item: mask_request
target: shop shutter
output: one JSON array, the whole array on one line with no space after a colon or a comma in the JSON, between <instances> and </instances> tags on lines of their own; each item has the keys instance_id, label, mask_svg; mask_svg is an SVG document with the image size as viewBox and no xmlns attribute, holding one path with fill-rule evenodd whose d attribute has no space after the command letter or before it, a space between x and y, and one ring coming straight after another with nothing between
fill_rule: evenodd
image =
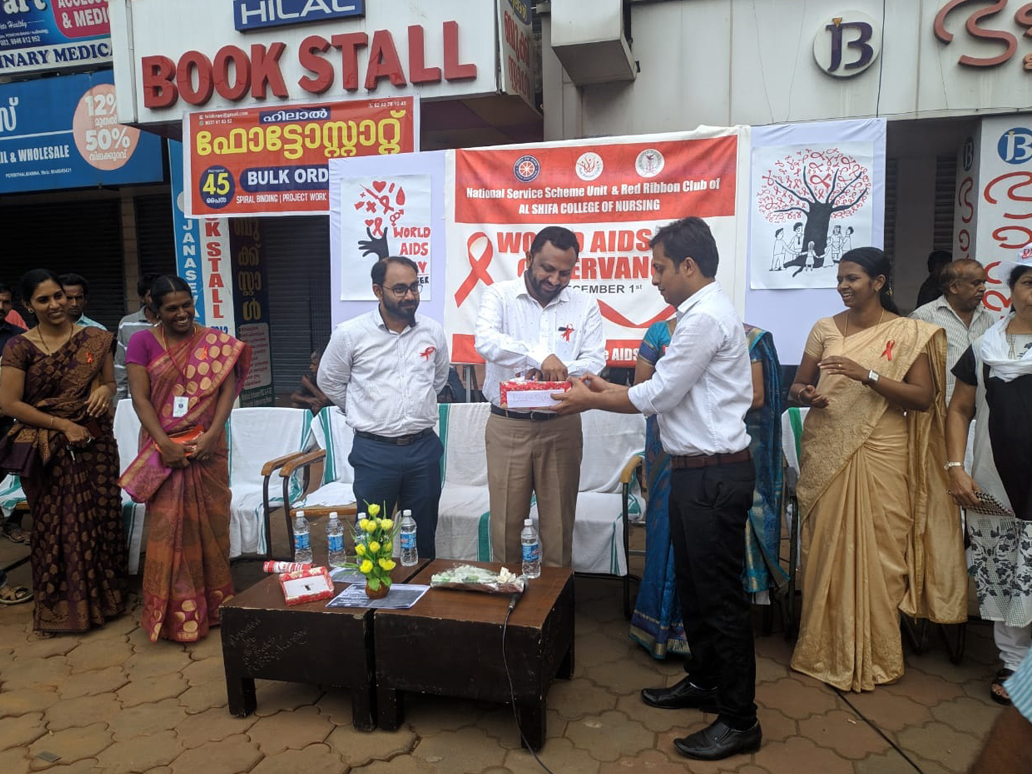
<instances>
[{"instance_id":1,"label":"shop shutter","mask_svg":"<svg viewBox=\"0 0 1032 774\"><path fill-rule=\"evenodd\" d=\"M161 274L176 274L176 250L171 198L169 193L135 197L134 202L139 268L140 275L150 272Z\"/></svg>"},{"instance_id":2,"label":"shop shutter","mask_svg":"<svg viewBox=\"0 0 1032 774\"><path fill-rule=\"evenodd\" d=\"M4 234L4 259L1 280L14 286L26 271L36 268L47 268L57 273L74 272L83 275L90 283L90 297L87 315L113 330L125 312L121 207L119 198L109 198L7 206L0 205L0 233Z\"/></svg>"},{"instance_id":3,"label":"shop shutter","mask_svg":"<svg viewBox=\"0 0 1032 774\"><path fill-rule=\"evenodd\" d=\"M955 209L954 202L957 168L957 159L955 155L937 156L936 165L934 218L933 248L953 252L953 234Z\"/></svg>"},{"instance_id":4,"label":"shop shutter","mask_svg":"<svg viewBox=\"0 0 1032 774\"><path fill-rule=\"evenodd\" d=\"M326 215L259 219L260 230L266 264L270 306L270 331L274 386L278 396L288 395L300 386L300 376L308 370L311 352L327 345L331 331L330 304L330 264L329 219Z\"/></svg>"}]
</instances>

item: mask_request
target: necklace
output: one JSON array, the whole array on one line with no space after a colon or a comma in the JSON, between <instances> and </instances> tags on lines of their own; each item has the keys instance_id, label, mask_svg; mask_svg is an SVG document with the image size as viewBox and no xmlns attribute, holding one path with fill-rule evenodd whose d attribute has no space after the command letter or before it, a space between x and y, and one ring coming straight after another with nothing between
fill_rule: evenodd
<instances>
[{"instance_id":1,"label":"necklace","mask_svg":"<svg viewBox=\"0 0 1032 774\"><path fill-rule=\"evenodd\" d=\"M845 330L842 338L847 338L849 334L849 317L851 310L848 310L845 320ZM884 316L885 311L883 307L878 321L875 325L869 327L876 327L882 323ZM860 330L866 330L865 328Z\"/></svg>"},{"instance_id":2,"label":"necklace","mask_svg":"<svg viewBox=\"0 0 1032 774\"><path fill-rule=\"evenodd\" d=\"M180 376L182 376L185 384L186 378L183 368L180 368L168 344L164 325L159 323L159 327L161 335L161 340L166 352Z\"/></svg>"},{"instance_id":3,"label":"necklace","mask_svg":"<svg viewBox=\"0 0 1032 774\"><path fill-rule=\"evenodd\" d=\"M49 356L53 354L46 342L41 329L37 327L36 331L40 341L47 355ZM73 335L75 326L72 323L69 327L69 333L67 338L58 350L68 343Z\"/></svg>"}]
</instances>

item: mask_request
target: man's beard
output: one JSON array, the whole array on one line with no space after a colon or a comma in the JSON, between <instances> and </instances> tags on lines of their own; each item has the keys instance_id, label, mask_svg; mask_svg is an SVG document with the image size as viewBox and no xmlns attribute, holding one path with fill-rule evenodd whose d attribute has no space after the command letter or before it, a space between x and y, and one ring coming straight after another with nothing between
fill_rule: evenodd
<instances>
[{"instance_id":1,"label":"man's beard","mask_svg":"<svg viewBox=\"0 0 1032 774\"><path fill-rule=\"evenodd\" d=\"M389 298L385 295L383 299L385 308L390 314L411 324L414 323L414 317L419 305L419 301L411 302L406 302L413 305L406 307L402 306L403 302L397 302Z\"/></svg>"}]
</instances>

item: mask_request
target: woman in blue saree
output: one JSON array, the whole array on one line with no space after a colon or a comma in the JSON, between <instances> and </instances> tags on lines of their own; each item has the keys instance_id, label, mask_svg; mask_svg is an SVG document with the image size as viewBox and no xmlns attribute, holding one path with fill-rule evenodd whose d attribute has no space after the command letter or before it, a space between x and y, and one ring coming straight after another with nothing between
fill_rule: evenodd
<instances>
[{"instance_id":1,"label":"woman in blue saree","mask_svg":"<svg viewBox=\"0 0 1032 774\"><path fill-rule=\"evenodd\" d=\"M745 328L753 369L754 395L753 405L746 418L757 475L753 506L745 533L746 548L743 586L757 602L765 602L768 590L788 578L778 563L778 548L780 540L782 484L780 366L771 333L747 324ZM670 539L667 507L670 475L669 457L662 447L656 417L648 417L644 466L648 497L646 511L646 552L645 567L631 623L630 636L659 660L669 653L688 655L690 649L685 636L677 594L672 545ZM642 342L635 371L635 383L650 378L670 342L675 319L651 325Z\"/></svg>"}]
</instances>

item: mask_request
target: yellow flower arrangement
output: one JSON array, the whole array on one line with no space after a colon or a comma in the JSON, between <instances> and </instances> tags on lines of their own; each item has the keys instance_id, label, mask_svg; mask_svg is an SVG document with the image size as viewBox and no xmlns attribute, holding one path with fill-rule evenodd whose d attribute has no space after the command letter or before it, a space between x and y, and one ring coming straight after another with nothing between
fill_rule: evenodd
<instances>
[{"instance_id":1,"label":"yellow flower arrangement","mask_svg":"<svg viewBox=\"0 0 1032 774\"><path fill-rule=\"evenodd\" d=\"M383 589L389 589L391 582L390 573L397 565L392 559L393 541L401 524L389 518L377 518L387 509L379 505L367 503L367 514L362 514L355 527L354 532L356 563L347 565L356 569L366 576L367 593L378 594Z\"/></svg>"}]
</instances>

